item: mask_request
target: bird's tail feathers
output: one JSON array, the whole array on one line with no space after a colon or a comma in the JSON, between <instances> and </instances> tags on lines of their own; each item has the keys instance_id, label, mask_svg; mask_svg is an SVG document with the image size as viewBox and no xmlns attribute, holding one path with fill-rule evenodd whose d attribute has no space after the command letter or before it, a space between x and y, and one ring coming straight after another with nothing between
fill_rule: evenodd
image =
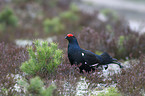
<instances>
[{"instance_id":1,"label":"bird's tail feathers","mask_svg":"<svg viewBox=\"0 0 145 96\"><path fill-rule=\"evenodd\" d=\"M108 53L105 52L100 55L102 57L103 61L104 64L108 64L114 61L114 57L113 59Z\"/></svg>"},{"instance_id":2,"label":"bird's tail feathers","mask_svg":"<svg viewBox=\"0 0 145 96\"><path fill-rule=\"evenodd\" d=\"M105 64L110 64L110 63L119 65L121 69L122 67L123 69L123 67L120 62L117 61L117 59L111 57L108 53L105 52L100 55L102 57L103 63L102 61L103 66Z\"/></svg>"}]
</instances>

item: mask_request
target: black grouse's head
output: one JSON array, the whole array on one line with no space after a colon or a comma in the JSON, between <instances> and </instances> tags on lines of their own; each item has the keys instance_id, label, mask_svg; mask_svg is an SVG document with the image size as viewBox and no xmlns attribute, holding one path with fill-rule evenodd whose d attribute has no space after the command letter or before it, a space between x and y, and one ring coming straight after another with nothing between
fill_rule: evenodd
<instances>
[{"instance_id":1,"label":"black grouse's head","mask_svg":"<svg viewBox=\"0 0 145 96\"><path fill-rule=\"evenodd\" d=\"M66 39L70 42L68 43L72 43L77 42L77 40L73 34L66 34L68 35L64 38Z\"/></svg>"}]
</instances>

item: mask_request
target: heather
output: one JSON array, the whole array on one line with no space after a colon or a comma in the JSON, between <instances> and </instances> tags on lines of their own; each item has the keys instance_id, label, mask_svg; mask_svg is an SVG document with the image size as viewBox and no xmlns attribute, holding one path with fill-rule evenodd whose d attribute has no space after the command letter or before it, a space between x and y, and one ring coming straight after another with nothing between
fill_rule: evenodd
<instances>
[{"instance_id":1,"label":"heather","mask_svg":"<svg viewBox=\"0 0 145 96\"><path fill-rule=\"evenodd\" d=\"M141 91L144 92L145 86L144 87L145 83L144 81L145 79L145 70L144 72L145 68L145 64L144 62L145 58L144 60L145 57L143 56L141 56L138 61L132 62L130 62L131 67L126 69L127 70L122 70L122 73L118 75L117 86L121 92L125 94L130 96L133 95L133 96L141 94L143 95L141 92Z\"/></svg>"},{"instance_id":2,"label":"heather","mask_svg":"<svg viewBox=\"0 0 145 96\"><path fill-rule=\"evenodd\" d=\"M22 62L26 61L28 58L28 54L26 53L28 53L25 48L19 48L13 45L6 44L4 43L0 43L0 70L1 68L0 73L0 78L1 76L0 82L1 86L0 84L0 91L1 89L0 94L3 95L13 95L17 93L14 89L13 91L14 87L14 86L17 82L16 81L15 75L20 74L22 74L22 72L21 72L19 67L20 67Z\"/></svg>"},{"instance_id":3,"label":"heather","mask_svg":"<svg viewBox=\"0 0 145 96\"><path fill-rule=\"evenodd\" d=\"M39 74L37 71L36 74L27 74L23 73L20 69L20 67L23 63L28 61L28 55L29 51L25 51L28 49L24 48L19 48L15 46L6 45L3 43L1 43L1 70L2 68L1 75L1 86L1 94L6 95L31 94L36 95L40 94L40 95L44 94L65 95L63 94L71 95L75 95L78 91L83 90L78 86L84 86L86 91L87 92L83 94L91 94L95 96L95 93L92 93L91 90L95 91L102 90L102 88L108 87L106 90L110 90L110 93L115 94L126 94L130 96L132 95L134 96L143 94L144 90L144 74L145 76L144 69L144 56L142 56L137 60L130 60L128 64L126 65L130 66L123 69L122 68L120 73L116 73L113 75L109 74L106 78L103 74L103 70L99 69L94 72L86 73L83 74L79 73L79 68L76 66L72 66L66 62L60 63L53 73L53 70L51 73L46 71L45 70L42 66L38 66L42 68ZM11 88L16 89L14 85L20 86L21 91L11 90ZM100 94L109 94L109 93L103 93L103 92L98 94L98 95L103 96L105 96ZM16 74L20 74L19 78L14 77ZM8 60L2 58L5 57L9 58ZM113 86L113 87L110 87L112 89L109 89L109 86ZM99 84L103 84L100 86L99 88ZM31 69L33 68L31 64ZM40 74L43 72L45 74ZM114 87L114 86L116 83L116 87ZM36 62L35 58L34 61ZM67 57L62 57L65 58ZM124 65L125 67L125 62ZM36 77L39 76L41 77ZM113 89L116 88L118 89ZM49 92L47 91L50 90Z\"/></svg>"},{"instance_id":4,"label":"heather","mask_svg":"<svg viewBox=\"0 0 145 96\"><path fill-rule=\"evenodd\" d=\"M8 1L6 0L2 0L0 3L0 70L0 95L4 95L11 96L15 95L17 96L22 95L27 96L31 95L36 96L74 96L78 95L91 96L96 96L96 94L99 96L144 96L145 92L145 83L144 85L145 77L145 54L144 56L145 50L145 33L141 34L137 31L132 30L128 25L128 21L109 10L105 9L100 11L96 10L91 13L86 12L81 9L78 4L81 2L74 2L74 0L35 0L12 0ZM85 72L83 74L79 72L79 68L75 65L71 66L68 60L67 55L67 48L68 42L63 38L69 33L73 34L77 37L80 47L93 52L99 55L100 54L105 51L109 53L112 57L117 58L125 68L121 69L117 66L113 65L109 65L109 69L105 70L101 67L94 71L89 73ZM28 45L24 46L16 45L16 40L28 40L33 41ZM105 21L100 20L98 17L101 13L106 17ZM53 37L57 38L54 40L51 38ZM47 40L48 36L50 40Z\"/></svg>"}]
</instances>

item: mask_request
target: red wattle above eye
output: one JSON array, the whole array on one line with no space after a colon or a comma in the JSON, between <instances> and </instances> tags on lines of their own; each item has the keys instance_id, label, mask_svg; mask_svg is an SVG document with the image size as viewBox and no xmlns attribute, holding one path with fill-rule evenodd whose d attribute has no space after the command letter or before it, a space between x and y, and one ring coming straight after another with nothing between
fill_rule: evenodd
<instances>
[{"instance_id":1,"label":"red wattle above eye","mask_svg":"<svg viewBox=\"0 0 145 96\"><path fill-rule=\"evenodd\" d=\"M73 35L71 34L67 34L68 37L73 37Z\"/></svg>"}]
</instances>

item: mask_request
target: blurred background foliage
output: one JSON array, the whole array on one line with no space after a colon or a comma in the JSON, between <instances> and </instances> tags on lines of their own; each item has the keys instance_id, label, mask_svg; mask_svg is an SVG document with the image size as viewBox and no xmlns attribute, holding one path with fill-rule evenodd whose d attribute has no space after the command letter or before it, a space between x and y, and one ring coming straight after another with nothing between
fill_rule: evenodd
<instances>
[{"instance_id":1,"label":"blurred background foliage","mask_svg":"<svg viewBox=\"0 0 145 96\"><path fill-rule=\"evenodd\" d=\"M86 78L85 83L88 86L86 90L90 90L92 91L87 91L86 95L96 96L96 94L91 92L94 90L98 90L98 83L103 84L107 87L106 92L102 92L98 94L98 96L107 96L105 95L114 96L119 95L138 96L142 96L145 92L144 84L145 78L145 62L144 64L145 56L144 58L145 50L145 33L140 34L138 30L132 30L128 24L127 20L116 13L108 9L99 10L93 10L88 7L82 7L79 0L1 0L0 3L0 70L0 77L1 75L0 84L0 95L6 95L10 96L17 95L54 96L60 96L64 95L73 96L77 94L78 90L78 82L83 81L82 78ZM98 55L105 51L106 51L112 56L122 62L124 66L129 66L123 62L129 62L131 67L126 67L120 71L121 72L112 76L109 75L107 79L103 76L103 70L96 70L96 72L90 74L88 73L80 74L76 66L71 66L68 61L67 54L67 42L64 38L68 33L72 33L76 36L81 47L85 49L90 50ZM22 46L16 42L19 40L27 40L19 43L26 43L27 46ZM117 85L114 87L109 87L113 84ZM34 42L32 41L36 39L40 39ZM42 40L46 40L48 42L43 42Z\"/></svg>"}]
</instances>

